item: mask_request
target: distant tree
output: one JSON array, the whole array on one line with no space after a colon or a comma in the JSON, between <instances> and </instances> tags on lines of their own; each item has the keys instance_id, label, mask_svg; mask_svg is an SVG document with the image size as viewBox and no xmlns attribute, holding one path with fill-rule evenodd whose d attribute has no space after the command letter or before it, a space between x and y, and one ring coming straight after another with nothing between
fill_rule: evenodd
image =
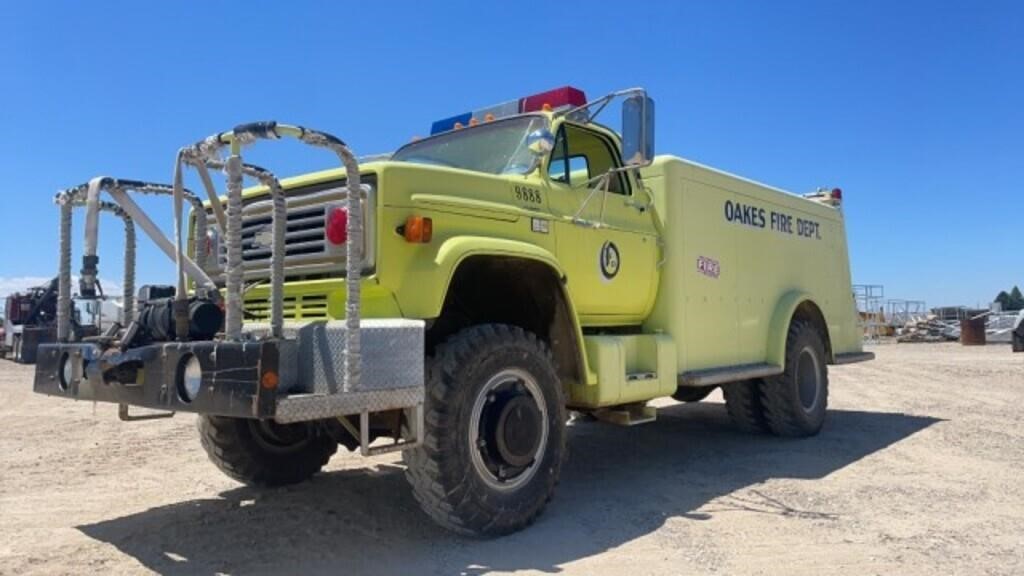
<instances>
[{"instance_id":1,"label":"distant tree","mask_svg":"<svg viewBox=\"0 0 1024 576\"><path fill-rule=\"evenodd\" d=\"M1008 310L1019 310L1024 309L1024 296L1018 286L1015 285L1009 294L1009 306L1005 308Z\"/></svg>"},{"instance_id":2,"label":"distant tree","mask_svg":"<svg viewBox=\"0 0 1024 576\"><path fill-rule=\"evenodd\" d=\"M1009 293L1005 291L1001 291L995 298L995 302L1001 305L1002 310L1010 310L1011 299Z\"/></svg>"}]
</instances>

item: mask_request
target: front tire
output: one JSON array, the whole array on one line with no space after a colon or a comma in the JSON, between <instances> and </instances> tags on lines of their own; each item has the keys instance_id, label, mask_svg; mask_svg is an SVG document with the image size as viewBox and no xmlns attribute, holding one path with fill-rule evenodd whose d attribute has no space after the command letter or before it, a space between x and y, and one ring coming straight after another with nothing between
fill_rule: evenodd
<instances>
[{"instance_id":1,"label":"front tire","mask_svg":"<svg viewBox=\"0 0 1024 576\"><path fill-rule=\"evenodd\" d=\"M215 416L199 416L198 424L201 443L209 458L220 470L233 479L247 485L261 487L275 487L299 483L319 472L337 450L337 442L308 424L278 424L271 421Z\"/></svg>"},{"instance_id":2,"label":"front tire","mask_svg":"<svg viewBox=\"0 0 1024 576\"><path fill-rule=\"evenodd\" d=\"M462 330L437 347L435 356L428 364L424 440L422 447L404 452L408 478L420 507L438 524L453 531L471 535L496 536L514 532L531 524L542 512L558 481L565 448L565 410L562 390L549 349L536 336L515 326L488 324Z\"/></svg>"},{"instance_id":3,"label":"front tire","mask_svg":"<svg viewBox=\"0 0 1024 576\"><path fill-rule=\"evenodd\" d=\"M828 378L827 363L823 339L819 331L809 322L798 320L792 322L787 337L784 372L779 375L763 379L761 387L761 399L765 420L773 433L780 436L798 437L815 435L820 431L826 417L828 394Z\"/></svg>"}]
</instances>

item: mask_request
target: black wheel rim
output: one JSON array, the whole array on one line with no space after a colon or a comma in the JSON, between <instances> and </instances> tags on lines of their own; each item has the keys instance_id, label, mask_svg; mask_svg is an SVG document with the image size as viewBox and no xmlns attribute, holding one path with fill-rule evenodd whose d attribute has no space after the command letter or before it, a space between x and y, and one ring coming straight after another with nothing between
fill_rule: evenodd
<instances>
[{"instance_id":1,"label":"black wheel rim","mask_svg":"<svg viewBox=\"0 0 1024 576\"><path fill-rule=\"evenodd\" d=\"M801 407L808 412L813 412L818 402L821 375L817 355L809 348L804 348L798 356L796 370L797 390Z\"/></svg>"},{"instance_id":2,"label":"black wheel rim","mask_svg":"<svg viewBox=\"0 0 1024 576\"><path fill-rule=\"evenodd\" d=\"M480 478L491 487L500 490L516 489L529 481L536 472L548 441L549 428L546 405L539 384L529 373L518 369L506 369L493 376L481 389L474 402L469 425L469 447L473 466Z\"/></svg>"}]
</instances>

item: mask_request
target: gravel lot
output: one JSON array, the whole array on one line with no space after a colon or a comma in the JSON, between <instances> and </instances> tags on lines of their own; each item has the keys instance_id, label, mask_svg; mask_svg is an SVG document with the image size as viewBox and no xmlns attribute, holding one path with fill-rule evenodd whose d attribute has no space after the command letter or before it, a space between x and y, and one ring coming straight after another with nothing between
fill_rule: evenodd
<instances>
[{"instance_id":1,"label":"gravel lot","mask_svg":"<svg viewBox=\"0 0 1024 576\"><path fill-rule=\"evenodd\" d=\"M5 432L0 438L0 574L120 573L483 574L514 572L618 575L697 573L746 574L1022 574L1024 566L1024 354L1011 354L1009 346L893 345L876 346L877 361L831 369L831 415L821 436L803 441L741 435L730 428L718 392L698 405L665 404L656 423L629 429L589 421L571 426L570 455L557 496L537 524L523 533L492 541L460 539L434 527L415 505L395 455L367 460L346 453L335 458L327 471L305 485L269 492L247 490L221 475L204 457L191 416L141 423L120 423L114 406L73 403L31 394L31 368L0 361L0 410Z\"/></svg>"}]
</instances>

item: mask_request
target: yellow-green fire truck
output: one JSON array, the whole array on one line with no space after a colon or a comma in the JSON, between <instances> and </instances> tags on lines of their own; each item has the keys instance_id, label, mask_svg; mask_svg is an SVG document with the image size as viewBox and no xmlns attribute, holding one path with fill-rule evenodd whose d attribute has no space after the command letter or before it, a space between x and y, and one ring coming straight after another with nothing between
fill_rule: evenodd
<instances>
[{"instance_id":1,"label":"yellow-green fire truck","mask_svg":"<svg viewBox=\"0 0 1024 576\"><path fill-rule=\"evenodd\" d=\"M59 397L117 403L125 420L197 412L202 445L220 470L246 484L270 487L301 482L321 470L340 445L367 455L401 450L416 499L437 523L461 533L498 535L524 528L541 513L557 482L565 453L568 411L627 426L656 419L649 401L667 396L692 403L721 387L729 416L744 430L788 436L816 435L826 419L829 365L865 360L852 293L840 190L827 188L801 197L674 156L654 156L654 101L641 89L629 89L590 101L577 89L565 87L434 122L431 133L384 157L359 160L343 141L324 132L269 121L243 125L179 149L172 184L99 177L59 193L61 244L57 343L41 346L34 390ZM125 321L97 336L77 339L68 324L73 299L98 298L96 237L104 211L122 219L125 232ZM343 167L286 179L242 159L244 147L288 137L335 154ZM140 228L177 264L175 284L134 289L135 229ZM132 198L141 192L173 197L176 235L168 239ZM86 236L78 294L71 293L71 233L74 210L84 210ZM614 103L622 109L617 132L600 123L598 115ZM192 171L206 193L205 200L183 185ZM217 190L212 174L226 174L226 193Z\"/></svg>"}]
</instances>

